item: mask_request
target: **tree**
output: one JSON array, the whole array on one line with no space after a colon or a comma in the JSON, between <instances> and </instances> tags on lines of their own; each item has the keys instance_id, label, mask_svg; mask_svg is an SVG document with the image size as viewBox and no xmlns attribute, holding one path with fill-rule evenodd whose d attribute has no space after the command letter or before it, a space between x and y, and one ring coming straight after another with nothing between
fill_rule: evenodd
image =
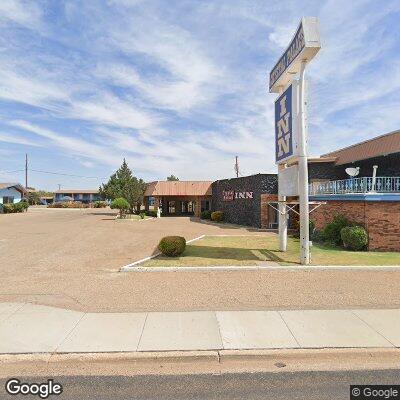
<instances>
[{"instance_id":1,"label":"tree","mask_svg":"<svg viewBox=\"0 0 400 400\"><path fill-rule=\"evenodd\" d=\"M113 200L110 206L111 209L119 209L120 214L120 218L122 218L127 209L128 211L130 207L130 205L126 199L122 198L117 198Z\"/></svg>"},{"instance_id":2,"label":"tree","mask_svg":"<svg viewBox=\"0 0 400 400\"><path fill-rule=\"evenodd\" d=\"M167 181L179 181L179 178L175 176L172 174L171 175L167 177Z\"/></svg>"},{"instance_id":3,"label":"tree","mask_svg":"<svg viewBox=\"0 0 400 400\"><path fill-rule=\"evenodd\" d=\"M40 197L39 193L35 191L36 192L29 192L27 197L30 205L35 205L40 204Z\"/></svg>"},{"instance_id":4,"label":"tree","mask_svg":"<svg viewBox=\"0 0 400 400\"><path fill-rule=\"evenodd\" d=\"M129 209L132 213L135 207L139 208L143 201L144 192L146 188L146 183L141 179L139 179L134 176L125 159L124 159L120 168L112 175L107 183L102 185L99 189L99 193L104 199L113 200L119 198L124 198L129 204Z\"/></svg>"}]
</instances>

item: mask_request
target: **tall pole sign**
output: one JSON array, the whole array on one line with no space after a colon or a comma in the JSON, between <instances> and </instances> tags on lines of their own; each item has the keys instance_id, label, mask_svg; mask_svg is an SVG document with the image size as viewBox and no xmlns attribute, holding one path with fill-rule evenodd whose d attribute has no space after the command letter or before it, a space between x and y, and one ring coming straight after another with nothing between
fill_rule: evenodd
<instances>
[{"instance_id":1,"label":"tall pole sign","mask_svg":"<svg viewBox=\"0 0 400 400\"><path fill-rule=\"evenodd\" d=\"M298 180L298 185L292 185L298 188L298 193L300 209L300 264L310 264L309 220L308 175L306 122L305 79L305 68L307 63L311 61L321 48L319 32L318 19L314 17L303 17L291 42L270 73L269 92L280 94L275 103L275 155L278 168L278 175L283 174L289 161L298 165L298 173L292 178ZM280 250L286 251L287 219L285 200L285 190L278 188L280 211L279 229L280 243Z\"/></svg>"}]
</instances>

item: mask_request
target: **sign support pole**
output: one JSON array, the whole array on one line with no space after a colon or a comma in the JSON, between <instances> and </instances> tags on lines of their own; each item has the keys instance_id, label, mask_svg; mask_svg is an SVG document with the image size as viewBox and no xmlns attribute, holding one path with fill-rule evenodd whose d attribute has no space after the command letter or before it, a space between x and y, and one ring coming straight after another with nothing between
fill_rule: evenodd
<instances>
[{"instance_id":1,"label":"sign support pole","mask_svg":"<svg viewBox=\"0 0 400 400\"><path fill-rule=\"evenodd\" d=\"M287 215L286 204L284 203L286 200L286 196L283 196L278 194L278 198L279 222L278 229L279 227L279 250L283 252L287 252ZM286 167L283 165L279 165L278 169L282 169Z\"/></svg>"},{"instance_id":2,"label":"sign support pole","mask_svg":"<svg viewBox=\"0 0 400 400\"><path fill-rule=\"evenodd\" d=\"M308 170L307 149L305 103L305 71L306 61L302 61L300 71L299 94L299 113L298 117L299 139L299 152L298 156L299 174L299 191L300 213L300 245L301 249L300 256L300 261L302 265L308 265L310 262L310 252L309 229L309 208L308 185Z\"/></svg>"}]
</instances>

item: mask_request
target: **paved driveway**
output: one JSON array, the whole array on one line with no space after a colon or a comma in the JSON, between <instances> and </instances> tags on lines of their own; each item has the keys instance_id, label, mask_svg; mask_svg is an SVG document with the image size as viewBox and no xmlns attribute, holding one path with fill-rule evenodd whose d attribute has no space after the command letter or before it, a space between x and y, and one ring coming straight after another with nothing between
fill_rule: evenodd
<instances>
[{"instance_id":1,"label":"paved driveway","mask_svg":"<svg viewBox=\"0 0 400 400\"><path fill-rule=\"evenodd\" d=\"M359 308L400 308L400 271L390 271L259 271L123 273L118 272L119 267L148 255L155 251L159 239L168 234L178 234L190 239L203 234L261 234L242 228L207 225L188 218L165 218L142 221L115 221L112 211L96 210L68 210L32 209L26 214L0 215L0 301L30 302L89 312L225 310L322 309Z\"/></svg>"}]
</instances>

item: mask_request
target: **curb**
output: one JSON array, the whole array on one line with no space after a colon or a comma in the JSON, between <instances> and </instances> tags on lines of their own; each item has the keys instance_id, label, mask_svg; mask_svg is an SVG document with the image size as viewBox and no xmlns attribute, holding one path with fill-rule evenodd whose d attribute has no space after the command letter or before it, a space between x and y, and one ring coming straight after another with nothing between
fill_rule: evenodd
<instances>
[{"instance_id":1,"label":"curb","mask_svg":"<svg viewBox=\"0 0 400 400\"><path fill-rule=\"evenodd\" d=\"M315 266L277 266L275 265L267 266L192 266L194 267L186 266L178 267L180 266L150 267L143 267L136 265L160 255L160 253L138 261L128 266L121 267L121 271L138 272L199 272L218 271L222 272L227 271L271 271L275 270L282 271L300 271L304 272L323 271L337 270L344 271L395 271L400 270L400 266L396 265L392 266Z\"/></svg>"},{"instance_id":2,"label":"curb","mask_svg":"<svg viewBox=\"0 0 400 400\"><path fill-rule=\"evenodd\" d=\"M0 355L0 378L15 375L35 376L44 375L105 375L158 375L167 374L171 375L188 374L255 372L259 371L278 372L351 370L386 369L400 369L400 349L374 348L334 348L332 349L294 349L194 351L156 352L99 353L39 354L11 355Z\"/></svg>"}]
</instances>

